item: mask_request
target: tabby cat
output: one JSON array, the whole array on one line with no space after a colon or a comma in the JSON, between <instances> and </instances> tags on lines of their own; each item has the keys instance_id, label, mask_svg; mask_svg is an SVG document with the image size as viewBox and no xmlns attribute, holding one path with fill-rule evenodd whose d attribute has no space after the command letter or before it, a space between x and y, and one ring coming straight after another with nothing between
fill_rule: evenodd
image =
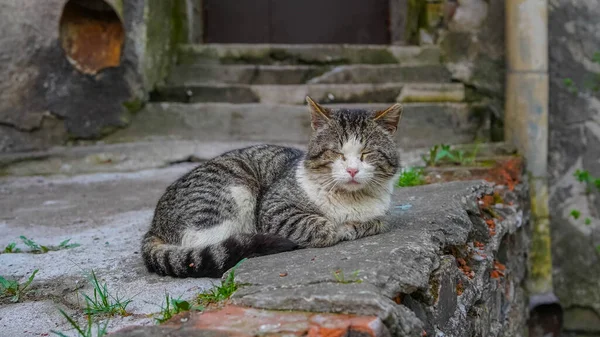
<instances>
[{"instance_id":1,"label":"tabby cat","mask_svg":"<svg viewBox=\"0 0 600 337\"><path fill-rule=\"evenodd\" d=\"M393 137L402 113L402 106L396 103L384 111L369 111L357 109L331 109L322 107L307 96L313 130L307 152L292 148L270 145L258 145L228 152L202 164L170 185L158 202L151 226L142 241L142 254L147 269L158 274L180 277L219 277L243 258L271 254L307 247L322 247L334 245L340 241L351 240L380 233L388 229L384 220L390 206L394 178L399 166L399 158Z\"/></svg>"}]
</instances>

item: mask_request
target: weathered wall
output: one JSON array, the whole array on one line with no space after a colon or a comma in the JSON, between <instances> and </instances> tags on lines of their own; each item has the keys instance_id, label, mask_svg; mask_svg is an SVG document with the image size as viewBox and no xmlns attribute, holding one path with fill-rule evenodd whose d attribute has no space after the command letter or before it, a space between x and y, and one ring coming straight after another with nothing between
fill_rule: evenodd
<instances>
[{"instance_id":1,"label":"weathered wall","mask_svg":"<svg viewBox=\"0 0 600 337\"><path fill-rule=\"evenodd\" d=\"M145 98L146 92L166 74L172 43L185 34L180 18L182 1L136 0L124 1L122 17L126 34L120 66L101 70L97 75L85 75L74 68L67 60L59 41L59 21L66 0L5 0L0 3L0 58L0 105L0 152L32 150L73 139L88 139L98 137L112 130L127 125L130 115Z\"/></svg>"},{"instance_id":2,"label":"weathered wall","mask_svg":"<svg viewBox=\"0 0 600 337\"><path fill-rule=\"evenodd\" d=\"M600 334L600 249L600 201L598 189L592 187L587 194L585 184L578 183L573 175L577 169L589 171L592 176L600 178L600 95L594 86L599 84L600 63L593 56L600 51L600 9L596 0L551 0L549 18L550 94L550 122L549 150L550 199L553 241L554 285L556 293L565 309L565 326L567 330L592 331ZM572 210L580 210L581 216L577 219L570 215ZM572 79L574 86L567 85L564 79ZM585 220L589 216L592 224L586 225Z\"/></svg>"},{"instance_id":3,"label":"weathered wall","mask_svg":"<svg viewBox=\"0 0 600 337\"><path fill-rule=\"evenodd\" d=\"M495 140L503 139L502 126L504 97L505 57L504 27L505 23L505 4L503 0L410 0L413 12L419 5L422 12L419 16L419 26L423 27L419 33L412 32L413 40L417 39L421 43L436 43L441 47L443 61L452 74L453 78L466 84L470 90L468 99L472 101L483 101L483 105L492 110L494 118L492 122L492 134ZM413 25L414 18L409 18L409 30Z\"/></svg>"}]
</instances>

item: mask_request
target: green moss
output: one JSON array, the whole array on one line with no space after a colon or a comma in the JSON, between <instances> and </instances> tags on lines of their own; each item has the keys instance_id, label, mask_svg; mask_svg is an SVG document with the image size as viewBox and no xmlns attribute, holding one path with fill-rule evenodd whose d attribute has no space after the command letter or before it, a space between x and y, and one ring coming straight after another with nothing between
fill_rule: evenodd
<instances>
[{"instance_id":1,"label":"green moss","mask_svg":"<svg viewBox=\"0 0 600 337\"><path fill-rule=\"evenodd\" d=\"M406 17L406 34L405 39L411 44L418 44L419 40L419 29L424 26L427 20L426 3L424 0L408 0L408 14Z\"/></svg>"},{"instance_id":2,"label":"green moss","mask_svg":"<svg viewBox=\"0 0 600 337\"><path fill-rule=\"evenodd\" d=\"M123 105L127 110L129 113L133 114L137 112L143 108L144 102L142 99L138 98L134 98L134 99L124 102Z\"/></svg>"},{"instance_id":3,"label":"green moss","mask_svg":"<svg viewBox=\"0 0 600 337\"><path fill-rule=\"evenodd\" d=\"M533 234L530 255L530 290L534 293L539 293L548 291L552 281L552 270L551 247L551 242L549 228L549 223L547 219L538 219L534 218L533 225Z\"/></svg>"},{"instance_id":4,"label":"green moss","mask_svg":"<svg viewBox=\"0 0 600 337\"><path fill-rule=\"evenodd\" d=\"M187 33L186 26L185 4L183 0L166 1L158 0L148 0L146 3L147 9L145 12L144 21L146 28L146 41L144 79L146 88L151 88L158 82L167 76L176 48L176 44L185 41Z\"/></svg>"},{"instance_id":5,"label":"green moss","mask_svg":"<svg viewBox=\"0 0 600 337\"><path fill-rule=\"evenodd\" d=\"M440 282L438 278L436 277L431 277L429 281L429 285L430 287L429 292L430 290L430 295L432 296L434 303L437 302L438 298L439 298Z\"/></svg>"},{"instance_id":6,"label":"green moss","mask_svg":"<svg viewBox=\"0 0 600 337\"><path fill-rule=\"evenodd\" d=\"M505 201L504 200L500 195L498 192L494 192L493 196L495 205L496 204L504 204Z\"/></svg>"}]
</instances>

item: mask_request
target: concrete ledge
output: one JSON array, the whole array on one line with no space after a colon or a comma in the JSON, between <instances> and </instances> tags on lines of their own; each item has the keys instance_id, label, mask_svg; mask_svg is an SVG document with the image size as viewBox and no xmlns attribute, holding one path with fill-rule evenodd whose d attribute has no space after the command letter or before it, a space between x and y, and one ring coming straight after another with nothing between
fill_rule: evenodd
<instances>
[{"instance_id":1,"label":"concrete ledge","mask_svg":"<svg viewBox=\"0 0 600 337\"><path fill-rule=\"evenodd\" d=\"M162 137L174 139L195 139L201 141L244 141L306 143L311 134L310 121L306 106L300 105L204 103L189 104L173 103L155 103L148 105L134 117L130 127L120 130L105 138L106 142L128 142L148 140ZM460 103L431 104L423 103L405 104L403 117L396 136L399 146L404 149L427 147L438 143L457 144L468 143L480 136L483 141L489 139L489 127L488 116L471 109L471 105ZM375 109L386 109L391 103L373 104L347 104L326 105L336 107Z\"/></svg>"},{"instance_id":2,"label":"concrete ledge","mask_svg":"<svg viewBox=\"0 0 600 337\"><path fill-rule=\"evenodd\" d=\"M405 65L391 64L377 65L361 64L334 66L308 65L258 65L236 64L226 65L214 64L193 64L175 66L166 81L166 85L186 85L204 83L257 84L282 84L286 85L308 83L339 84L378 83L401 82L449 82L451 78L450 74L443 65Z\"/></svg>"},{"instance_id":3,"label":"concrete ledge","mask_svg":"<svg viewBox=\"0 0 600 337\"><path fill-rule=\"evenodd\" d=\"M189 83L185 84L159 87L152 95L152 100L156 102L173 102L194 103L209 102L242 103L289 104L303 105L307 95L322 103L362 103L421 102L462 102L465 98L465 90L463 84L439 83L390 83L360 84L315 84L293 85L255 85L204 83Z\"/></svg>"},{"instance_id":4,"label":"concrete ledge","mask_svg":"<svg viewBox=\"0 0 600 337\"><path fill-rule=\"evenodd\" d=\"M376 64L440 64L440 52L438 48L433 46L429 47L377 45L293 45L277 44L273 45L265 44L200 44L196 45L179 45L179 51L178 64L198 64L202 63L223 64L247 63L260 64L348 64L353 63Z\"/></svg>"}]
</instances>

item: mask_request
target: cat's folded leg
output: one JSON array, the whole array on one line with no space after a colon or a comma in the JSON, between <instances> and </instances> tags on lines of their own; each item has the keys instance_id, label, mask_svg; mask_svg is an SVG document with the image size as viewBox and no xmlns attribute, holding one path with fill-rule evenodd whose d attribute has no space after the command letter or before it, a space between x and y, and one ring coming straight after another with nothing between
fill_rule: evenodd
<instances>
[{"instance_id":1,"label":"cat's folded leg","mask_svg":"<svg viewBox=\"0 0 600 337\"><path fill-rule=\"evenodd\" d=\"M353 240L364 237L379 234L385 232L389 229L389 225L382 218L378 218L365 222L347 222L342 226L340 232L344 234L342 234L343 240Z\"/></svg>"}]
</instances>

